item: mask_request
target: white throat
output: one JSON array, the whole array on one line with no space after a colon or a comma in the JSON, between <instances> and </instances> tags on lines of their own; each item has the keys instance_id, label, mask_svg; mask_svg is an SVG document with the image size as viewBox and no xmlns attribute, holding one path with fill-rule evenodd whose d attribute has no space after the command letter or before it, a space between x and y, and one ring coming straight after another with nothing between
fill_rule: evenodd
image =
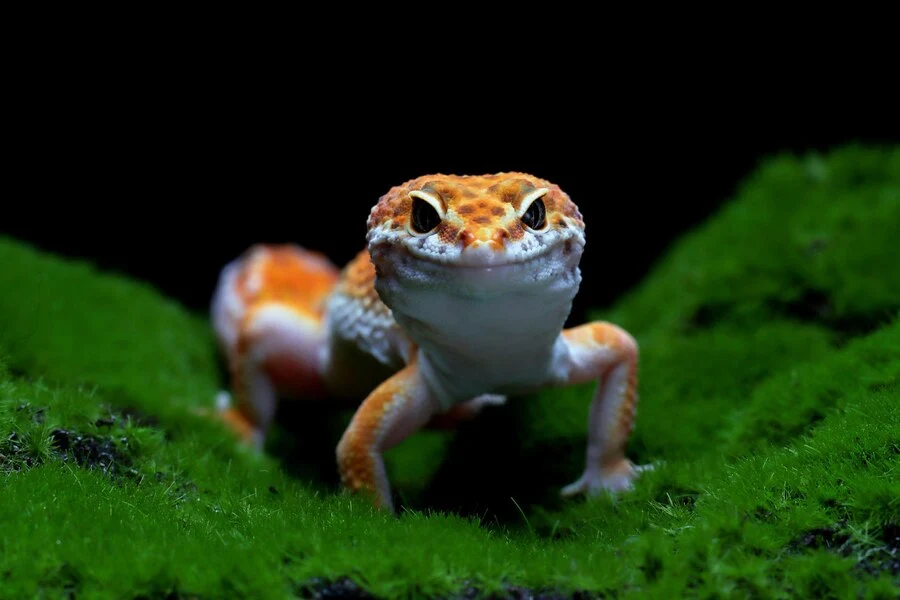
<instances>
[{"instance_id":1,"label":"white throat","mask_svg":"<svg viewBox=\"0 0 900 600\"><path fill-rule=\"evenodd\" d=\"M511 394L546 381L552 357L581 280L578 264L580 252L562 246L525 263L478 269L440 265L398 254L387 260L376 281L376 289L398 323L419 347L420 370L445 408L484 393Z\"/></svg>"}]
</instances>

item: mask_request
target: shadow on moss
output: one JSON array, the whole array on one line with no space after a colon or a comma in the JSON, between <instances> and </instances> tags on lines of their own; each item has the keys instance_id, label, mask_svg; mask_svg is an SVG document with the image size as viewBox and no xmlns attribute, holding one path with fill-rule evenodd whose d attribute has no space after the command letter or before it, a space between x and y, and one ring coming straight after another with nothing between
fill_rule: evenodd
<instances>
[{"instance_id":1,"label":"shadow on moss","mask_svg":"<svg viewBox=\"0 0 900 600\"><path fill-rule=\"evenodd\" d=\"M487 408L473 421L460 424L454 432L437 432L446 442L445 447L427 458L420 457L421 476L416 478L416 486L403 486L390 474L396 506L419 511L437 511L478 518L485 525L522 525L522 507L538 504L550 508L561 506L558 489L567 482L559 478L562 471L580 472L584 455L584 440L555 439L542 443L524 443L520 434L529 415L518 403L529 402L529 398L510 398L508 406ZM326 407L285 402L280 408L265 451L277 459L286 472L303 481L333 492L339 489L339 478L335 456L335 448L353 412L331 410ZM411 439L399 451L407 453Z\"/></svg>"},{"instance_id":2,"label":"shadow on moss","mask_svg":"<svg viewBox=\"0 0 900 600\"><path fill-rule=\"evenodd\" d=\"M890 323L893 316L888 310L883 314L841 313L837 310L833 297L825 291L807 288L790 298L779 298L771 297L764 300L762 305L771 318L780 318L823 327L835 334L835 344L840 347L855 338L867 335ZM710 329L738 318L736 314L741 308L737 303L721 302L711 302L700 305L686 320L682 332L688 334Z\"/></svg>"},{"instance_id":3,"label":"shadow on moss","mask_svg":"<svg viewBox=\"0 0 900 600\"><path fill-rule=\"evenodd\" d=\"M336 492L340 483L336 460L335 449L351 416L342 411L337 411L323 404L318 404L286 401L280 403L275 421L266 442L266 453L278 461L285 472L296 478L320 488Z\"/></svg>"}]
</instances>

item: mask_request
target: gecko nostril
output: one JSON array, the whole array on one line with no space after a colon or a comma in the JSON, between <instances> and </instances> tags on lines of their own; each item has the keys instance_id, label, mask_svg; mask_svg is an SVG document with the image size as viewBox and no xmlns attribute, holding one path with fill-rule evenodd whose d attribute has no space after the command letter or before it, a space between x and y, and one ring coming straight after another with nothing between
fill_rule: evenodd
<instances>
[{"instance_id":1,"label":"gecko nostril","mask_svg":"<svg viewBox=\"0 0 900 600\"><path fill-rule=\"evenodd\" d=\"M463 249L467 249L475 245L482 245L495 250L504 250L506 246L506 241L512 237L511 233L504 228L499 228L494 230L490 230L482 229L474 231L467 229L458 234L457 238L460 242Z\"/></svg>"}]
</instances>

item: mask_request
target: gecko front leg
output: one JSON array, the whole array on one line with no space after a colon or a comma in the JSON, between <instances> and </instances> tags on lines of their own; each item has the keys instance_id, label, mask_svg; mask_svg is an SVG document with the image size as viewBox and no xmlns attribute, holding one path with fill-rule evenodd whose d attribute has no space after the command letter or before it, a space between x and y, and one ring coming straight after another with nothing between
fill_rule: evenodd
<instances>
[{"instance_id":1,"label":"gecko front leg","mask_svg":"<svg viewBox=\"0 0 900 600\"><path fill-rule=\"evenodd\" d=\"M597 322L566 330L561 335L567 351L561 367L565 374L564 383L568 385L596 381L597 387L590 406L588 422L588 438L585 467L581 478L561 489L561 494L565 497L583 493L594 495L604 490L614 493L630 489L638 473L651 467L634 465L625 455L625 448L634 425L638 398L638 346L633 337L620 327L604 322Z\"/></svg>"},{"instance_id":2,"label":"gecko front leg","mask_svg":"<svg viewBox=\"0 0 900 600\"><path fill-rule=\"evenodd\" d=\"M373 495L375 506L394 512L390 489L382 454L425 426L439 411L438 404L419 374L417 360L413 360L410 364L389 378L376 388L359 407L338 444L336 453L341 479L344 486L352 491Z\"/></svg>"}]
</instances>

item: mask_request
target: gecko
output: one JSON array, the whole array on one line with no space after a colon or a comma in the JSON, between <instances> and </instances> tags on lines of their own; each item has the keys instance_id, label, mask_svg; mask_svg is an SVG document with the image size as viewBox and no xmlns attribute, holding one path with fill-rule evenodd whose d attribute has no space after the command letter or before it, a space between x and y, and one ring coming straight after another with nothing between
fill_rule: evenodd
<instances>
[{"instance_id":1,"label":"gecko","mask_svg":"<svg viewBox=\"0 0 900 600\"><path fill-rule=\"evenodd\" d=\"M624 329L605 320L564 328L582 279L580 263L586 241L584 219L577 205L559 185L527 173L503 172L486 175L424 175L392 187L370 207L364 247L340 269L323 254L294 243L256 243L221 269L211 303L211 319L218 344L227 364L232 401L220 401L217 414L246 444L261 450L280 401L287 399L352 406L354 413L334 452L343 489L368 496L375 506L395 512L383 454L422 428L449 427L476 416L486 407L550 387L596 382L588 411L585 463L580 478L560 489L562 497L629 491L641 472L653 466L634 464L624 453L636 421L639 353L637 340Z\"/></svg>"}]
</instances>

